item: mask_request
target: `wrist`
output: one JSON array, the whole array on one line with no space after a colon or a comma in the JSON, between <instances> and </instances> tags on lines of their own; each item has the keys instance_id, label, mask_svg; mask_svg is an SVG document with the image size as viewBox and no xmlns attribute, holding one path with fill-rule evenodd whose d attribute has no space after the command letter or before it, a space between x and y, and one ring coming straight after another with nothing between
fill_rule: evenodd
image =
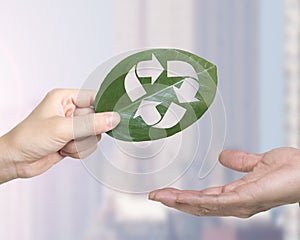
<instances>
[{"instance_id":1,"label":"wrist","mask_svg":"<svg viewBox=\"0 0 300 240\"><path fill-rule=\"evenodd\" d=\"M12 157L12 156L9 143L6 138L5 135L1 137L0 138L0 184L14 179L17 178L17 172L16 165Z\"/></svg>"}]
</instances>

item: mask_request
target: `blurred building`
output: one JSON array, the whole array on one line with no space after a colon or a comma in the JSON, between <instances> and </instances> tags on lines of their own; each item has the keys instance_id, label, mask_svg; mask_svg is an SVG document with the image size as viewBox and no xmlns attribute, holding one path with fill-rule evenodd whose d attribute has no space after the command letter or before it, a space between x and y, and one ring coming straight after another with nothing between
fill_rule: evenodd
<instances>
[{"instance_id":1,"label":"blurred building","mask_svg":"<svg viewBox=\"0 0 300 240\"><path fill-rule=\"evenodd\" d=\"M244 227L237 230L235 239L237 240L241 239L246 240L283 240L283 232L281 228L273 224L256 222L256 223L249 224L247 227Z\"/></svg>"},{"instance_id":2,"label":"blurred building","mask_svg":"<svg viewBox=\"0 0 300 240\"><path fill-rule=\"evenodd\" d=\"M298 148L300 148L300 0L284 0L285 27L284 32L285 33L284 44L285 91L285 135L286 145ZM284 228L284 236L286 240L295 240L299 239L300 233L300 213L296 206L290 206L285 208L282 214L282 219L288 219L288 221L281 220Z\"/></svg>"},{"instance_id":3,"label":"blurred building","mask_svg":"<svg viewBox=\"0 0 300 240\"><path fill-rule=\"evenodd\" d=\"M260 64L259 60L260 54L260 1L254 0L226 0L222 1L214 0L207 1L201 0L195 2L195 42L194 48L197 54L211 60L218 66L219 86L220 92L223 98L226 111L227 122L226 147L241 149L248 151L258 151L259 145L259 82Z\"/></svg>"},{"instance_id":4,"label":"blurred building","mask_svg":"<svg viewBox=\"0 0 300 240\"><path fill-rule=\"evenodd\" d=\"M149 240L162 239L167 239L168 233L167 213L153 204L152 206L145 201L145 196L135 196L135 198L125 194L115 193L110 190L106 190L102 204L91 227L88 232L86 239L91 240L120 240L118 239L127 240L135 240L145 239Z\"/></svg>"},{"instance_id":5,"label":"blurred building","mask_svg":"<svg viewBox=\"0 0 300 240\"><path fill-rule=\"evenodd\" d=\"M286 114L286 145L291 146L300 147L300 0L285 0L285 65L286 99L286 104L285 108Z\"/></svg>"},{"instance_id":6,"label":"blurred building","mask_svg":"<svg viewBox=\"0 0 300 240\"><path fill-rule=\"evenodd\" d=\"M233 224L225 224L221 226L216 225L214 226L208 226L204 228L200 240L216 240L214 239L230 240L283 240L283 232L281 228L272 224L263 222L257 222L255 223L251 223L237 229L235 228ZM217 232L216 230L217 227Z\"/></svg>"},{"instance_id":7,"label":"blurred building","mask_svg":"<svg viewBox=\"0 0 300 240\"><path fill-rule=\"evenodd\" d=\"M205 58L218 65L219 89L224 101L227 117L227 136L224 148L236 148L256 152L259 148L259 140L258 112L260 99L258 95L260 66L259 59L260 0L163 0L116 0L114 1L94 1L87 3L83 1L49 1L4 2L0 4L0 28L1 38L8 41L14 54L0 42L0 78L8 81L0 91L1 112L8 113L9 118L1 119L1 133L5 132L28 113L38 101L31 102L24 112L16 112L33 94L39 100L46 91L54 87L78 87L94 67L116 53L144 47L165 47L185 49ZM282 234L276 227L267 225L267 220L258 227L238 220L239 224L229 218L199 218L183 214L149 202L146 196L128 195L102 188L86 171L80 164L68 160L61 163L43 175L27 181L17 181L1 186L0 231L0 239L95 239L110 240L157 239L161 240L202 239L229 239L264 239L281 240ZM287 22L286 41L287 97L287 144L299 147L299 0L286 0ZM236 174L217 165L211 173L201 181L197 178L202 159L198 155L199 159L176 185L183 188L201 188L225 183L237 178ZM299 211L290 209L282 214L285 240L297 240L299 235ZM203 139L209 135L208 129L200 129ZM6 103L11 95L20 96L12 102ZM210 157L214 162L218 153L216 148L216 153ZM122 159L124 166L131 159ZM205 149L206 145L201 145L200 150ZM183 158L191 158L189 154ZM13 66L18 63L17 69Z\"/></svg>"}]
</instances>

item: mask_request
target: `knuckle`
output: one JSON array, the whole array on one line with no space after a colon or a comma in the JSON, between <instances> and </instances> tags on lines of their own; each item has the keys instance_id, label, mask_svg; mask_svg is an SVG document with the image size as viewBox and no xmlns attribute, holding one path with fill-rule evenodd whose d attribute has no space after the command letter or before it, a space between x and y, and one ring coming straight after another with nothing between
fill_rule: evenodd
<instances>
[{"instance_id":1,"label":"knuckle","mask_svg":"<svg viewBox=\"0 0 300 240\"><path fill-rule=\"evenodd\" d=\"M50 97L54 97L61 93L62 89L60 88L55 88L51 90L47 93L47 95L45 96Z\"/></svg>"}]
</instances>

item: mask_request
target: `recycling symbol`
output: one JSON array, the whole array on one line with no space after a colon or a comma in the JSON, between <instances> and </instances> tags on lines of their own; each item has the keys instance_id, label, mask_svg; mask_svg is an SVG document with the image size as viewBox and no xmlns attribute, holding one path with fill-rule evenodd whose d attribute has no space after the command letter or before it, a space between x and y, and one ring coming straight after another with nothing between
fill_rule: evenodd
<instances>
[{"instance_id":1,"label":"recycling symbol","mask_svg":"<svg viewBox=\"0 0 300 240\"><path fill-rule=\"evenodd\" d=\"M162 73L164 69L154 54L152 54L152 60L144 61L138 63L133 67L130 70L126 76L124 83L126 91L131 101L133 102L147 94L139 79L142 77L151 77L151 85L154 85L158 78ZM185 108L173 102L170 105L163 117L161 115L156 107L163 102L151 101L143 99L140 104L133 118L140 116L146 124L155 128L170 128L176 125L182 118L186 112ZM167 61L167 77L184 77L183 82L180 88L173 86L174 91L177 97L179 103L187 103L200 101L196 97L199 88L198 77L196 72L190 64L183 61L173 60L171 61Z\"/></svg>"},{"instance_id":2,"label":"recycling symbol","mask_svg":"<svg viewBox=\"0 0 300 240\"><path fill-rule=\"evenodd\" d=\"M111 137L126 141L146 141L158 139L170 136L181 131L199 119L205 112L213 101L216 92L217 82L216 66L202 58L188 52L176 49L151 49L136 53L127 57L118 63L108 74L102 83L97 95L95 108L97 112L115 111L119 113L121 117L121 121L118 127L108 133Z\"/></svg>"}]
</instances>

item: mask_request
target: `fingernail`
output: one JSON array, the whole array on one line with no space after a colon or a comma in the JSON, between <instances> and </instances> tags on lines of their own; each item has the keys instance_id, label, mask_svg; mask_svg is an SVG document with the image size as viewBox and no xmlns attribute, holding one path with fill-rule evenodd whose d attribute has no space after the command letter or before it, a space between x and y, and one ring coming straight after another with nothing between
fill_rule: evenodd
<instances>
[{"instance_id":1,"label":"fingernail","mask_svg":"<svg viewBox=\"0 0 300 240\"><path fill-rule=\"evenodd\" d=\"M116 112L109 112L111 113L107 113L106 120L107 125L109 129L112 129L116 127L120 122L120 115Z\"/></svg>"}]
</instances>

